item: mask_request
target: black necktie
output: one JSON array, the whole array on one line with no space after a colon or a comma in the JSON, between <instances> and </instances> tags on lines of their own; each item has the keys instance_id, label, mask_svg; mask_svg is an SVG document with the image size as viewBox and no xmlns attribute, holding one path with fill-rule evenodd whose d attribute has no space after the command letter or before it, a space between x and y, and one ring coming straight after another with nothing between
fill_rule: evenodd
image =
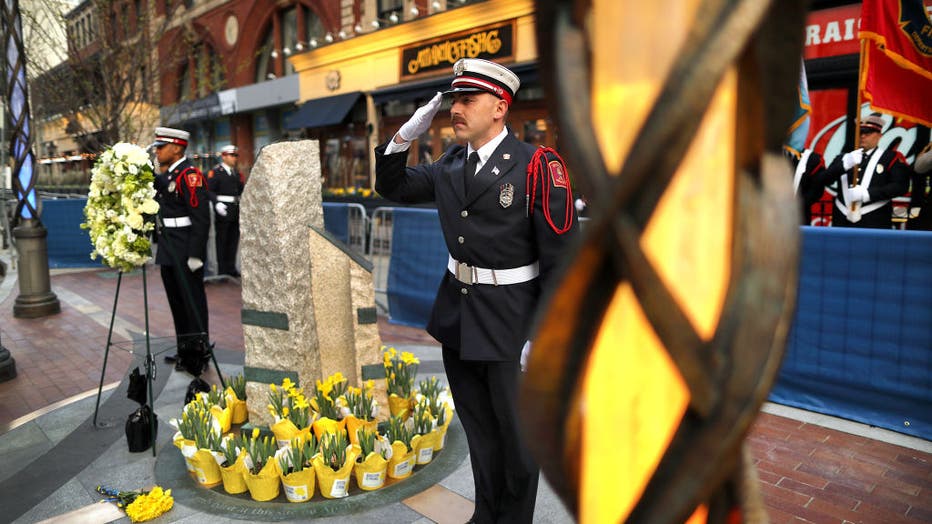
<instances>
[{"instance_id":1,"label":"black necktie","mask_svg":"<svg viewBox=\"0 0 932 524\"><path fill-rule=\"evenodd\" d=\"M465 189L468 194L470 184L476 173L476 169L479 161L479 154L475 151L468 156L464 172Z\"/></svg>"}]
</instances>

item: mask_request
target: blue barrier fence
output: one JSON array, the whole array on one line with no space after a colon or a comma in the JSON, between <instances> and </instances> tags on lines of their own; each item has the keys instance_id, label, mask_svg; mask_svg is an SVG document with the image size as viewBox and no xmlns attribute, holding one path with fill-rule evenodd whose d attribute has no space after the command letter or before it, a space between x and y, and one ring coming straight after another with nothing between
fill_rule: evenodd
<instances>
[{"instance_id":1,"label":"blue barrier fence","mask_svg":"<svg viewBox=\"0 0 932 524\"><path fill-rule=\"evenodd\" d=\"M841 417L932 440L932 232L803 227L799 285L797 309L781 371L769 398L774 402Z\"/></svg>"},{"instance_id":2,"label":"blue barrier fence","mask_svg":"<svg viewBox=\"0 0 932 524\"><path fill-rule=\"evenodd\" d=\"M798 302L785 359L770 399L778 403L832 415L932 440L932 232L803 227ZM391 322L421 327L426 325L438 285L445 269L448 256L435 209L394 208L392 215L391 250L387 289ZM85 199L43 201L43 222L48 230L49 265L53 268L92 266L100 265L88 257L91 249L88 232L79 228ZM349 236L345 204L328 204L324 206L326 229L342 240Z\"/></svg>"}]
</instances>

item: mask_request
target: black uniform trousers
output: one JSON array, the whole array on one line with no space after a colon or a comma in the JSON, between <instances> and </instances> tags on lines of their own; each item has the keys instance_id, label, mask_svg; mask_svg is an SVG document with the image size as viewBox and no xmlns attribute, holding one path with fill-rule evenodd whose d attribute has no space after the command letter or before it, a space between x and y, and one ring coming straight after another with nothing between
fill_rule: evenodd
<instances>
[{"instance_id":1,"label":"black uniform trousers","mask_svg":"<svg viewBox=\"0 0 932 524\"><path fill-rule=\"evenodd\" d=\"M519 380L520 366L517 361L483 361L461 360L458 349L443 346L443 361L458 415L466 433L475 485L475 509L471 520L477 523L532 523L538 487L539 469L518 437L521 433L517 413L517 388Z\"/></svg>"},{"instance_id":2,"label":"black uniform trousers","mask_svg":"<svg viewBox=\"0 0 932 524\"><path fill-rule=\"evenodd\" d=\"M238 274L236 270L236 255L240 237L239 222L239 207L238 203L226 203L228 216L226 217L221 217L215 214L215 239L217 262L218 266L217 271L220 275L229 275L234 276Z\"/></svg>"},{"instance_id":3,"label":"black uniform trousers","mask_svg":"<svg viewBox=\"0 0 932 524\"><path fill-rule=\"evenodd\" d=\"M207 301L203 281L204 267L192 273L185 263L178 265L160 265L162 280L172 314L180 355L186 345L202 340L206 349L207 344L208 322Z\"/></svg>"}]
</instances>

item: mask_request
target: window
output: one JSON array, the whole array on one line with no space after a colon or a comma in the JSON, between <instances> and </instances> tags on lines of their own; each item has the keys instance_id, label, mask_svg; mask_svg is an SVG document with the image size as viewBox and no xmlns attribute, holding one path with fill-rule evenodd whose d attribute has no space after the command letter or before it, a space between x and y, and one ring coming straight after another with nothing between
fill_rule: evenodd
<instances>
[{"instance_id":1,"label":"window","mask_svg":"<svg viewBox=\"0 0 932 524\"><path fill-rule=\"evenodd\" d=\"M278 24L273 20L269 21L257 53L255 81L260 82L281 76L295 74L293 67L286 58L293 54L325 43L324 37L325 33L321 20L310 7L300 3L284 7L275 14ZM281 48L275 48L275 41L281 42ZM279 33L275 35L276 27Z\"/></svg>"},{"instance_id":2,"label":"window","mask_svg":"<svg viewBox=\"0 0 932 524\"><path fill-rule=\"evenodd\" d=\"M225 78L223 62L219 54L211 47L205 43L199 43L194 46L188 60L184 65L180 77L179 95L180 100L188 100L205 97L212 92L222 89L225 85Z\"/></svg>"}]
</instances>

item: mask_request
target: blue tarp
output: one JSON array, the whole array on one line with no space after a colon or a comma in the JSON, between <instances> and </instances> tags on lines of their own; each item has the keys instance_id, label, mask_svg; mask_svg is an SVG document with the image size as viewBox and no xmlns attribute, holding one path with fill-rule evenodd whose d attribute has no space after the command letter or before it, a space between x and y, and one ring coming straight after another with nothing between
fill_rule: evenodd
<instances>
[{"instance_id":1,"label":"blue tarp","mask_svg":"<svg viewBox=\"0 0 932 524\"><path fill-rule=\"evenodd\" d=\"M100 259L94 260L90 258L92 247L88 231L80 228L80 224L84 221L83 211L87 199L57 199L55 200L43 200L41 220L48 232L47 243L49 267L54 268L89 267L96 267L101 266Z\"/></svg>"},{"instance_id":2,"label":"blue tarp","mask_svg":"<svg viewBox=\"0 0 932 524\"><path fill-rule=\"evenodd\" d=\"M436 209L394 208L391 245L391 257L387 287L388 302L392 323L424 328L426 326L439 284L446 270L448 254L440 228L438 215Z\"/></svg>"},{"instance_id":3,"label":"blue tarp","mask_svg":"<svg viewBox=\"0 0 932 524\"><path fill-rule=\"evenodd\" d=\"M841 417L932 440L932 232L803 227L797 310L782 368L770 398L774 402Z\"/></svg>"},{"instance_id":4,"label":"blue tarp","mask_svg":"<svg viewBox=\"0 0 932 524\"><path fill-rule=\"evenodd\" d=\"M349 245L349 206L346 204L324 202L323 207L324 221L325 229L345 244Z\"/></svg>"}]
</instances>

